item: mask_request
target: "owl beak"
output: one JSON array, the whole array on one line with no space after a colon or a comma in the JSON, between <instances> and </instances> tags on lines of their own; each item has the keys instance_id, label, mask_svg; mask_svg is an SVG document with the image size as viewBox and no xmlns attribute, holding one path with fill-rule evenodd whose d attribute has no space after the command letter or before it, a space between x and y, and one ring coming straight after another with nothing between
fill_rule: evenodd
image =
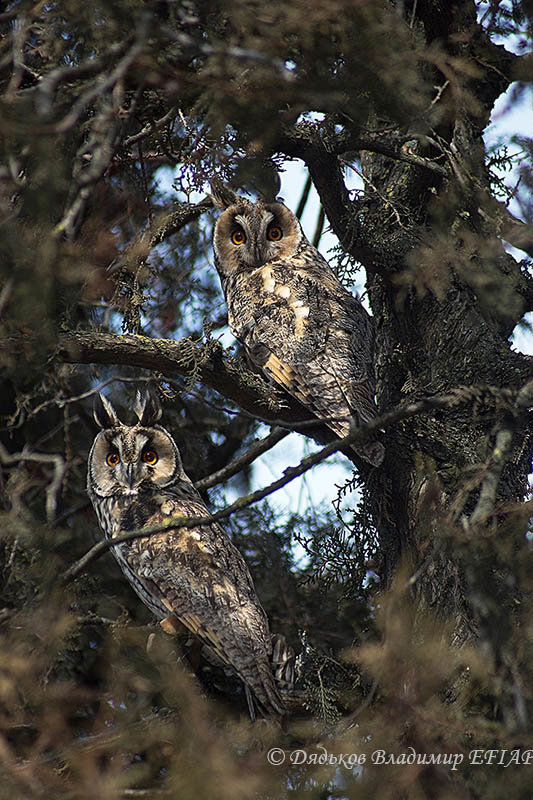
<instances>
[{"instance_id":1,"label":"owl beak","mask_svg":"<svg viewBox=\"0 0 533 800\"><path fill-rule=\"evenodd\" d=\"M126 481L129 488L133 490L136 478L135 471L135 463L129 463L126 467Z\"/></svg>"},{"instance_id":2,"label":"owl beak","mask_svg":"<svg viewBox=\"0 0 533 800\"><path fill-rule=\"evenodd\" d=\"M262 249L260 245L256 245L253 250L254 262L256 266L262 266L262 265L264 261L264 255L262 251Z\"/></svg>"}]
</instances>

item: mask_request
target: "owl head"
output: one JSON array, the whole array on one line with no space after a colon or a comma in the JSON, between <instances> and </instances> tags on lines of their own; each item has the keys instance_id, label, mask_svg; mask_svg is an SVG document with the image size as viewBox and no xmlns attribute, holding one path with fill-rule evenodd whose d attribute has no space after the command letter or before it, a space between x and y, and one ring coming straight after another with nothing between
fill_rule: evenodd
<instances>
[{"instance_id":1,"label":"owl head","mask_svg":"<svg viewBox=\"0 0 533 800\"><path fill-rule=\"evenodd\" d=\"M229 188L214 181L211 186L213 203L223 212L218 219L215 227L214 238L215 263L221 275L226 276L234 272L256 268L268 263L289 257L296 253L302 242L307 242L299 222L293 212L280 202L266 203L261 200L253 202L238 196Z\"/></svg>"},{"instance_id":2,"label":"owl head","mask_svg":"<svg viewBox=\"0 0 533 800\"><path fill-rule=\"evenodd\" d=\"M127 425L121 422L110 401L101 394L96 395L93 412L95 421L102 430L97 434L90 452L87 481L89 493L94 492L101 496L122 495L136 495L149 485L162 488L177 480L189 481L184 471L178 449L172 437L165 428L157 424L162 413L159 402L152 394L137 394L134 410L138 420L135 425Z\"/></svg>"}]
</instances>

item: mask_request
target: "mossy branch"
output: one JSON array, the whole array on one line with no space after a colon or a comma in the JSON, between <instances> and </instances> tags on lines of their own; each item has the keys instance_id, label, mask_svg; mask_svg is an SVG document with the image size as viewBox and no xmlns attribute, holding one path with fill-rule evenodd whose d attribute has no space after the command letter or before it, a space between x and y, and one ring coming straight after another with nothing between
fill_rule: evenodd
<instances>
[{"instance_id":1,"label":"mossy branch","mask_svg":"<svg viewBox=\"0 0 533 800\"><path fill-rule=\"evenodd\" d=\"M239 359L229 356L218 342L212 341L204 344L187 338L178 341L150 338L138 335L117 335L94 331L78 331L61 334L56 354L59 359L69 363L127 365L160 372L166 375L179 374L192 381L197 381L215 390L251 414L267 421L283 419L287 423L309 420L309 413L294 400L278 391L248 369Z\"/></svg>"}]
</instances>

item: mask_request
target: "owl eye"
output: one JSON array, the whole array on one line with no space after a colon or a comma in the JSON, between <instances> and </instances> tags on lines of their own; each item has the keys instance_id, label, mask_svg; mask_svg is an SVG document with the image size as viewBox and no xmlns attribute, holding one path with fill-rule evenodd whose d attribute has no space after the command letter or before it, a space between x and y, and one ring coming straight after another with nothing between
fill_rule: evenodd
<instances>
[{"instance_id":1,"label":"owl eye","mask_svg":"<svg viewBox=\"0 0 533 800\"><path fill-rule=\"evenodd\" d=\"M154 450L148 449L143 452L142 456L142 460L147 464L151 466L155 465L158 460L158 455Z\"/></svg>"},{"instance_id":2,"label":"owl eye","mask_svg":"<svg viewBox=\"0 0 533 800\"><path fill-rule=\"evenodd\" d=\"M267 234L267 238L271 241L275 242L281 240L283 233L280 227L276 225L273 225L268 228Z\"/></svg>"},{"instance_id":3,"label":"owl eye","mask_svg":"<svg viewBox=\"0 0 533 800\"><path fill-rule=\"evenodd\" d=\"M116 450L112 450L107 454L106 458L106 462L108 466L113 467L117 465L120 461L120 455Z\"/></svg>"},{"instance_id":4,"label":"owl eye","mask_svg":"<svg viewBox=\"0 0 533 800\"><path fill-rule=\"evenodd\" d=\"M246 242L246 235L242 229L237 229L232 232L231 237L231 241L236 245L240 245Z\"/></svg>"}]
</instances>

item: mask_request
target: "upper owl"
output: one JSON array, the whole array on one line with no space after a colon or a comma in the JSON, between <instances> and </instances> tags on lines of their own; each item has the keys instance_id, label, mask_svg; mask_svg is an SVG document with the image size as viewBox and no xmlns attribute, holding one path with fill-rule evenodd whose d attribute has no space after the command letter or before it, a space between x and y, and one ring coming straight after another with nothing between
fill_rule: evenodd
<instances>
[{"instance_id":1,"label":"upper owl","mask_svg":"<svg viewBox=\"0 0 533 800\"><path fill-rule=\"evenodd\" d=\"M281 683L288 679L293 654L281 637L271 637L266 616L256 595L251 576L244 560L218 523L201 524L191 528L178 528L170 523L164 531L117 544L112 550L131 585L167 631L175 630L177 621L197 636L222 663L232 668L244 682L250 703L250 689L263 709L278 716L286 713L273 673L274 669ZM183 469L178 448L169 432L158 423L162 411L155 399L148 395L138 399L136 410L138 421L135 425L123 425L109 401L102 396L96 398L94 416L101 429L94 441L89 458L87 486L88 493L106 537L112 538L123 532L164 523L179 515L205 517L209 512Z\"/></svg>"},{"instance_id":2,"label":"upper owl","mask_svg":"<svg viewBox=\"0 0 533 800\"><path fill-rule=\"evenodd\" d=\"M357 298L345 289L320 253L307 239L296 216L282 203L250 202L217 183L212 184L213 202L224 211L217 220L214 233L215 264L220 276L228 308L229 323L233 334L244 344L250 362L296 398L341 438L348 434L352 417L358 425L371 421L377 414L374 398L373 346L374 336L373 321ZM377 467L383 461L384 447L379 441L371 440L353 448L355 453Z\"/></svg>"}]
</instances>

